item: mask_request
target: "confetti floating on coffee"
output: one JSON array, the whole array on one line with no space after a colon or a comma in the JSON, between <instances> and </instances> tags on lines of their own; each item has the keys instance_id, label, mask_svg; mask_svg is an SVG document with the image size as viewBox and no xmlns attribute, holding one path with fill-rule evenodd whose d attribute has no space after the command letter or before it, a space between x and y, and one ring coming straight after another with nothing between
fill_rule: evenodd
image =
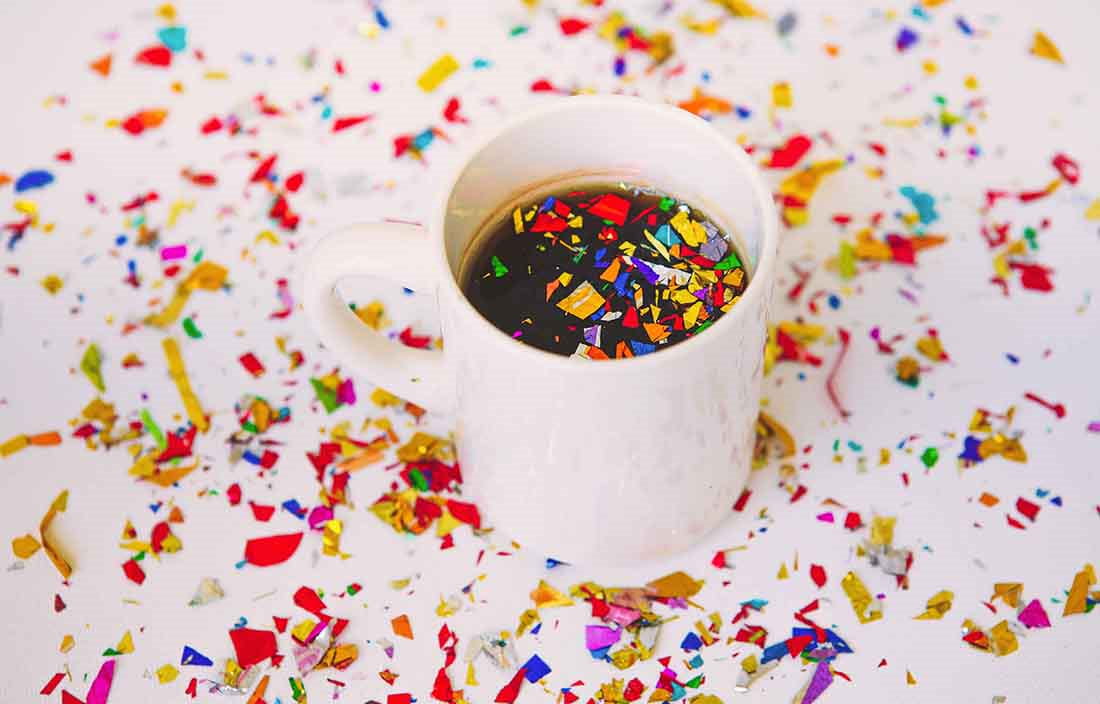
<instances>
[{"instance_id":1,"label":"confetti floating on coffee","mask_svg":"<svg viewBox=\"0 0 1100 704\"><path fill-rule=\"evenodd\" d=\"M551 352L596 360L627 358L649 354L701 333L734 307L748 284L748 275L728 236L711 220L687 204L654 190L623 184L615 186L594 184L565 187L536 201L517 206L509 216L484 234L467 266L465 290L473 305L495 326L518 341Z\"/></svg>"}]
</instances>

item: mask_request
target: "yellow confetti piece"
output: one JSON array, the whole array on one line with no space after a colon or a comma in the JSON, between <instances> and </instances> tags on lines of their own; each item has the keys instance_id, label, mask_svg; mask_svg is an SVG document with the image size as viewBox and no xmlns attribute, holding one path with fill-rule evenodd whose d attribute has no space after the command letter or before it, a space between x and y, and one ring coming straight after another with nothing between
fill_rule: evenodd
<instances>
[{"instance_id":1,"label":"yellow confetti piece","mask_svg":"<svg viewBox=\"0 0 1100 704\"><path fill-rule=\"evenodd\" d=\"M872 544L878 546L884 546L888 547L892 545L894 534L894 528L897 520L896 517L890 517L874 516L872 520L870 539Z\"/></svg>"},{"instance_id":2,"label":"yellow confetti piece","mask_svg":"<svg viewBox=\"0 0 1100 704\"><path fill-rule=\"evenodd\" d=\"M881 603L874 600L864 584L854 572L849 571L842 580L842 587L850 602L855 613L861 624L873 622L882 618Z\"/></svg>"},{"instance_id":3,"label":"yellow confetti piece","mask_svg":"<svg viewBox=\"0 0 1100 704\"><path fill-rule=\"evenodd\" d=\"M122 637L114 649L120 654L126 654L134 652L134 646L131 633L128 629Z\"/></svg>"},{"instance_id":4,"label":"yellow confetti piece","mask_svg":"<svg viewBox=\"0 0 1100 704\"><path fill-rule=\"evenodd\" d=\"M1036 31L1034 35L1032 44L1030 49L1030 53L1035 56L1062 64L1064 64L1064 60L1060 51L1050 38L1041 31Z\"/></svg>"},{"instance_id":5,"label":"yellow confetti piece","mask_svg":"<svg viewBox=\"0 0 1100 704\"><path fill-rule=\"evenodd\" d=\"M1100 198L1096 198L1089 206L1086 210L1084 215L1087 220L1100 220Z\"/></svg>"},{"instance_id":6,"label":"yellow confetti piece","mask_svg":"<svg viewBox=\"0 0 1100 704\"><path fill-rule=\"evenodd\" d=\"M34 555L41 547L40 543L31 534L26 535L12 539L12 550L16 557L20 559L27 559Z\"/></svg>"},{"instance_id":7,"label":"yellow confetti piece","mask_svg":"<svg viewBox=\"0 0 1100 704\"><path fill-rule=\"evenodd\" d=\"M59 276L51 274L43 278L40 283L47 292L51 295L55 295L63 288L64 282Z\"/></svg>"},{"instance_id":8,"label":"yellow confetti piece","mask_svg":"<svg viewBox=\"0 0 1100 704\"><path fill-rule=\"evenodd\" d=\"M0 456L7 457L16 453L24 449L30 445L30 437L24 434L13 437L4 442L0 447Z\"/></svg>"},{"instance_id":9,"label":"yellow confetti piece","mask_svg":"<svg viewBox=\"0 0 1100 704\"><path fill-rule=\"evenodd\" d=\"M319 669L330 667L341 670L345 669L358 659L358 646L353 643L344 643L331 646L325 653L316 667Z\"/></svg>"},{"instance_id":10,"label":"yellow confetti piece","mask_svg":"<svg viewBox=\"0 0 1100 704\"><path fill-rule=\"evenodd\" d=\"M967 75L964 81L964 87L970 90L977 90L979 87L979 83L976 77L972 75Z\"/></svg>"},{"instance_id":11,"label":"yellow confetti piece","mask_svg":"<svg viewBox=\"0 0 1100 704\"><path fill-rule=\"evenodd\" d=\"M178 343L174 338L166 337L162 343L167 363L169 375L174 380L188 417L201 433L205 433L209 426L208 422L198 399L192 389L182 357Z\"/></svg>"},{"instance_id":12,"label":"yellow confetti piece","mask_svg":"<svg viewBox=\"0 0 1100 704\"><path fill-rule=\"evenodd\" d=\"M931 597L927 602L925 611L914 618L917 620L940 620L952 607L954 595L952 591L947 590L943 590Z\"/></svg>"},{"instance_id":13,"label":"yellow confetti piece","mask_svg":"<svg viewBox=\"0 0 1100 704\"><path fill-rule=\"evenodd\" d=\"M331 519L324 523L322 539L322 554L329 556L338 556L342 559L348 559L350 555L340 551L340 541L342 533L342 520L338 519Z\"/></svg>"},{"instance_id":14,"label":"yellow confetti piece","mask_svg":"<svg viewBox=\"0 0 1100 704\"><path fill-rule=\"evenodd\" d=\"M176 667L171 664L165 664L156 670L155 673L160 684L167 684L172 682L178 677L179 671Z\"/></svg>"},{"instance_id":15,"label":"yellow confetti piece","mask_svg":"<svg viewBox=\"0 0 1100 704\"><path fill-rule=\"evenodd\" d=\"M514 230L516 234L520 234L524 232L524 224L521 209L518 207L513 210L513 218Z\"/></svg>"},{"instance_id":16,"label":"yellow confetti piece","mask_svg":"<svg viewBox=\"0 0 1100 704\"><path fill-rule=\"evenodd\" d=\"M1005 604L1015 609L1019 606L1023 591L1023 583L996 583L994 586L994 592L989 601L993 601L999 598L1003 600Z\"/></svg>"},{"instance_id":17,"label":"yellow confetti piece","mask_svg":"<svg viewBox=\"0 0 1100 704\"><path fill-rule=\"evenodd\" d=\"M724 17L719 16L709 20L697 20L692 13L686 13L679 18L681 25L690 31L708 36L716 34L723 24Z\"/></svg>"},{"instance_id":18,"label":"yellow confetti piece","mask_svg":"<svg viewBox=\"0 0 1100 704\"><path fill-rule=\"evenodd\" d=\"M716 4L727 10L734 17L746 19L766 19L768 15L762 12L745 0L711 0Z\"/></svg>"},{"instance_id":19,"label":"yellow confetti piece","mask_svg":"<svg viewBox=\"0 0 1100 704\"><path fill-rule=\"evenodd\" d=\"M70 634L66 634L63 638L60 644L59 648L59 652L63 653L67 653L71 651L75 645L75 641L74 637Z\"/></svg>"},{"instance_id":20,"label":"yellow confetti piece","mask_svg":"<svg viewBox=\"0 0 1100 704\"><path fill-rule=\"evenodd\" d=\"M447 53L438 58L432 65L421 74L417 81L417 85L425 92L429 93L433 91L449 77L459 69L459 64L453 55Z\"/></svg>"},{"instance_id":21,"label":"yellow confetti piece","mask_svg":"<svg viewBox=\"0 0 1100 704\"><path fill-rule=\"evenodd\" d=\"M705 229L702 224L691 219L686 210L680 210L667 222L684 240L690 247L698 247L706 242L707 234Z\"/></svg>"},{"instance_id":22,"label":"yellow confetti piece","mask_svg":"<svg viewBox=\"0 0 1100 704\"><path fill-rule=\"evenodd\" d=\"M181 215L185 212L192 212L197 202L193 201L176 200L171 205L166 220L166 228L173 228Z\"/></svg>"},{"instance_id":23,"label":"yellow confetti piece","mask_svg":"<svg viewBox=\"0 0 1100 704\"><path fill-rule=\"evenodd\" d=\"M536 623L540 622L541 618L537 610L533 608L525 610L521 613L516 633L517 638L522 636Z\"/></svg>"},{"instance_id":24,"label":"yellow confetti piece","mask_svg":"<svg viewBox=\"0 0 1100 704\"><path fill-rule=\"evenodd\" d=\"M100 393L105 392L105 386L102 374L102 356L98 345L92 343L87 348L81 360L80 365L81 370L93 385Z\"/></svg>"},{"instance_id":25,"label":"yellow confetti piece","mask_svg":"<svg viewBox=\"0 0 1100 704\"><path fill-rule=\"evenodd\" d=\"M785 81L780 81L772 85L772 106L775 108L791 108L793 105L793 95L791 87L789 83Z\"/></svg>"},{"instance_id":26,"label":"yellow confetti piece","mask_svg":"<svg viewBox=\"0 0 1100 704\"><path fill-rule=\"evenodd\" d=\"M375 300L369 303L364 307L356 307L355 312L356 316L365 324L369 327L375 330L380 330L391 323L386 317L383 302Z\"/></svg>"},{"instance_id":27,"label":"yellow confetti piece","mask_svg":"<svg viewBox=\"0 0 1100 704\"><path fill-rule=\"evenodd\" d=\"M465 684L468 686L478 686L478 682L473 662L472 661L467 664L467 668L465 680Z\"/></svg>"},{"instance_id":28,"label":"yellow confetti piece","mask_svg":"<svg viewBox=\"0 0 1100 704\"><path fill-rule=\"evenodd\" d=\"M1007 620L1003 620L990 629L989 635L993 652L998 656L1004 656L1010 654L1018 649L1018 641L1016 636L1009 626Z\"/></svg>"},{"instance_id":29,"label":"yellow confetti piece","mask_svg":"<svg viewBox=\"0 0 1100 704\"><path fill-rule=\"evenodd\" d=\"M1097 583L1097 579L1092 563L1086 563L1081 571L1076 574L1070 589L1063 611L1063 616L1086 612L1089 588Z\"/></svg>"},{"instance_id":30,"label":"yellow confetti piece","mask_svg":"<svg viewBox=\"0 0 1100 704\"><path fill-rule=\"evenodd\" d=\"M906 673L906 679L907 685L912 686L917 685L917 680L907 668Z\"/></svg>"},{"instance_id":31,"label":"yellow confetti piece","mask_svg":"<svg viewBox=\"0 0 1100 704\"><path fill-rule=\"evenodd\" d=\"M759 666L758 657L754 654L750 654L741 661L741 667L743 671L750 675L755 673Z\"/></svg>"},{"instance_id":32,"label":"yellow confetti piece","mask_svg":"<svg viewBox=\"0 0 1100 704\"><path fill-rule=\"evenodd\" d=\"M544 580L540 580L536 588L530 593L530 597L535 604L537 608L546 608L570 606L574 603L570 598Z\"/></svg>"},{"instance_id":33,"label":"yellow confetti piece","mask_svg":"<svg viewBox=\"0 0 1100 704\"><path fill-rule=\"evenodd\" d=\"M784 561L781 565L777 574L777 580L784 580L789 578L789 573L786 565Z\"/></svg>"},{"instance_id":34,"label":"yellow confetti piece","mask_svg":"<svg viewBox=\"0 0 1100 704\"><path fill-rule=\"evenodd\" d=\"M682 571L677 571L648 583L646 588L655 596L661 598L688 598L698 593L702 588L704 581L694 579Z\"/></svg>"},{"instance_id":35,"label":"yellow confetti piece","mask_svg":"<svg viewBox=\"0 0 1100 704\"><path fill-rule=\"evenodd\" d=\"M166 3L159 6L156 11L158 16L166 22L170 24L174 22L176 18L176 8L170 3Z\"/></svg>"},{"instance_id":36,"label":"yellow confetti piece","mask_svg":"<svg viewBox=\"0 0 1100 704\"><path fill-rule=\"evenodd\" d=\"M588 281L584 281L574 289L574 291L557 303L557 307L565 312L581 319L586 319L605 304L605 300Z\"/></svg>"},{"instance_id":37,"label":"yellow confetti piece","mask_svg":"<svg viewBox=\"0 0 1100 704\"><path fill-rule=\"evenodd\" d=\"M416 432L410 440L396 450L396 458L403 462L420 462L434 459L448 464L454 457L454 452L450 441L427 433Z\"/></svg>"},{"instance_id":38,"label":"yellow confetti piece","mask_svg":"<svg viewBox=\"0 0 1100 704\"><path fill-rule=\"evenodd\" d=\"M72 573L72 567L60 554L57 548L47 536L50 527L58 513L64 512L67 508L68 491L64 489L55 499L41 521L39 527L39 539L47 555L64 579L68 579Z\"/></svg>"},{"instance_id":39,"label":"yellow confetti piece","mask_svg":"<svg viewBox=\"0 0 1100 704\"><path fill-rule=\"evenodd\" d=\"M228 273L227 269L211 261L203 261L179 284L172 299L166 307L159 313L151 315L144 319L145 324L163 328L170 326L177 320L193 291L198 290L216 291L223 287Z\"/></svg>"},{"instance_id":40,"label":"yellow confetti piece","mask_svg":"<svg viewBox=\"0 0 1100 704\"><path fill-rule=\"evenodd\" d=\"M936 362L944 361L946 357L941 343L938 337L929 335L921 338L916 342L916 348L921 354L930 360Z\"/></svg>"}]
</instances>

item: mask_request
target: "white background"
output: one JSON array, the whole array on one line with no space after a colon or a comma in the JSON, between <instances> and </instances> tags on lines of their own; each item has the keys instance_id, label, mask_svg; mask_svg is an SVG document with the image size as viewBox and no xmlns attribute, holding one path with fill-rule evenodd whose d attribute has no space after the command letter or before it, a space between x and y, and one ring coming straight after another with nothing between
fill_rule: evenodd
<instances>
[{"instance_id":1,"label":"white background","mask_svg":"<svg viewBox=\"0 0 1100 704\"><path fill-rule=\"evenodd\" d=\"M31 448L0 462L0 537L31 533L55 494L70 489L69 509L53 532L76 569L67 587L42 553L0 576L5 631L0 643L0 700L33 701L45 680L68 667L76 681L62 685L83 698L106 650L131 629L137 650L120 658L110 702L181 701L189 677L214 674L192 667L163 688L146 675L191 645L219 662L233 653L226 632L241 616L266 629L272 615L302 618L290 597L301 584L336 593L355 580L365 587L357 598L329 599L333 613L353 619L346 636L362 648L354 668L331 675L349 683L341 701L357 702L407 690L425 702L442 656L435 644L437 601L476 579L474 602L446 621L465 645L479 631L513 629L540 577L562 588L589 579L633 586L680 568L708 582L697 600L706 610L665 627L659 651L688 680L678 644L693 620L717 609L727 624L740 602L758 596L771 604L749 622L768 627L770 643L789 635L793 612L816 597L826 602L818 622L833 625L857 652L834 663L854 681L837 680L822 701L983 702L1004 694L1010 702L1097 701L1097 614L1062 617L1058 599L1084 563L1100 561L1097 482L1100 435L1084 430L1100 413L1096 364L1100 322L1095 296L1100 244L1083 211L1100 192L1095 3L951 2L905 24L921 32L921 44L900 56L892 45L907 4L799 2L797 32L780 41L771 22L729 21L717 36L692 36L675 22L685 10L707 19L720 11L706 3L618 3L642 28L673 27L686 69L677 77L645 76L645 57L630 55L628 81L611 75L614 50L591 33L563 39L549 7L530 12L518 2L388 2L392 29L372 41L354 30L369 14L358 2L180 4L192 43L229 81L209 82L191 52L166 71L134 66L129 57L155 40L154 4L9 2L0 11L4 107L0 117L0 172L51 168L58 182L32 196L55 231L33 230L15 250L1 252L0 297L0 437L67 428L95 392L76 368L89 340L103 348L107 396L125 416L147 406L166 428L183 408L165 372L158 330L119 334L167 295L157 253L112 245L124 222L117 206L150 188L161 192L149 218L162 223L172 200L195 199L197 207L161 236L164 244L185 243L230 268L231 293L197 292L187 308L206 336L190 341L175 327L197 393L215 426L196 446L209 469L166 491L131 482L124 450L90 452L74 439L54 448ZM909 183L936 196L948 245L923 254L911 280L891 266L863 273L848 287L820 268L798 307L781 305L777 318L803 316L852 329L854 342L838 383L852 420L841 424L827 402L823 379L839 348L820 344L821 370L782 365L764 382L770 408L811 451L798 458L809 495L790 506L772 465L751 476L752 500L699 549L663 564L614 571L597 565L544 570L541 556L513 550L503 535L485 541L459 529L455 549L440 552L435 537L399 538L365 509L391 480L379 466L355 476L343 545L348 561L318 556L320 536L311 535L288 565L235 570L246 538L298 529L282 511L267 526L205 491L240 482L247 501L312 503L317 489L305 457L333 422L377 417L366 380L357 380L360 401L330 417L311 405L307 379L336 365L309 333L301 312L274 322L276 278L293 276L301 246L344 224L383 217L415 219L455 150L439 141L428 150L428 166L392 158L391 138L435 124L461 144L518 108L556 98L527 92L541 76L567 87L635 92L657 100L683 101L708 73L706 90L753 109L753 119L719 116L714 127L753 144L774 145L799 130L817 137L812 158L852 155L854 164L827 182L811 206L812 223L784 235L783 254L823 262L842 236L828 217L908 209L896 188ZM1055 270L1055 293L1031 294L1014 282L1010 299L988 283L992 256L977 231L986 188L1037 189L1054 176L1049 159L1060 150L1081 162L1081 183L1027 207L999 206L995 216L1019 229L1049 216L1038 259ZM587 606L545 612L541 635L518 640L521 658L536 652L554 668L543 689L526 684L519 702L548 701L576 679L582 702L618 671L590 659L582 645ZM248 391L292 406L294 421L270 433L285 443L275 475L259 479L248 465L229 466L224 438L234 429L233 402ZM1027 634L1017 653L998 659L959 642L962 618L990 626L1012 613L983 607L997 581L1023 581L1026 597L1043 599L1054 628ZM853 555L859 536L815 519L827 498L860 512L899 516L895 542L917 551L908 592ZM307 188L292 200L304 224L278 248L252 244L267 224L260 190L242 190L253 165L246 152L279 153L280 174L307 169ZM994 460L960 473L953 460L975 407L1003 410L1013 403L1030 458L1025 466ZM127 517L147 537L157 499L183 509L182 551L147 567L142 587L124 580L117 538ZM723 643L704 650L705 691L728 701L789 701L811 671L789 660L745 695L731 692L738 661L749 649ZM916 391L899 385L867 336L873 325L906 334L905 352L929 324L937 327L953 362L927 373ZM248 117L260 135L198 137L200 122L246 105L259 92L290 112L284 119ZM883 127L882 120L933 115L937 93L954 109L980 95L987 107L970 115L977 133ZM848 568L886 597L883 621L858 625L839 585ZM1004 513L1040 487L1063 497L1024 532L1008 527ZM375 113L370 125L331 135L308 99L327 85L336 115ZM103 123L152 106L170 109L165 126L135 139ZM415 77L446 50L464 66L431 96L416 88ZM481 659L467 701L489 703L509 676ZM430 303L404 300L387 285L392 317L430 331ZM185 606L201 576L219 577L229 597L199 610ZM1039 27L1055 40L1068 60L1063 67L1027 55L1032 32ZM766 119L770 85L789 80L796 104L775 126ZM955 591L955 608L941 621L912 621L940 588ZM288 373L273 345L278 333L306 352L307 368ZM818 288L840 294L843 307L813 317L804 302ZM219 188L202 192L178 178L183 166L217 173ZM439 112L452 94L460 97L472 125L444 125ZM266 362L268 375L253 382L235 360L250 349ZM274 675L267 699L289 701L290 658ZM878 450L911 435L914 451L877 467ZM1027 390L1067 405L1064 421L1022 398ZM709 567L714 550L744 544L728 572ZM394 639L388 621L409 613L417 639ZM331 690L321 672L307 679L311 701L329 701ZM653 659L627 672L652 688L661 667ZM115 70L103 80L86 63L112 50ZM940 448L941 462L926 473L916 455L929 444ZM16 220L11 185L0 190L2 221ZM561 12L594 19L608 11L562 2ZM819 591L807 576L811 562L825 566L830 581ZM52 298L36 282L57 273L67 285ZM131 257L144 281L139 291L122 284ZM862 444L870 470L862 475L847 440ZM967 39L953 23L963 16L985 35ZM147 362L141 370L122 370L120 360L133 351ZM797 553L801 569L784 582L774 577ZM398 641L391 661L371 641L383 636ZM375 674L385 666L401 675L392 689ZM993 510L975 502L983 490L1002 498ZM306 71L298 57L316 47L317 67ZM889 146L885 161L865 148L869 140ZM56 649L67 632L78 644L67 656ZM455 688L464 688L462 660L450 669ZM72 166L51 161L62 149L74 150ZM882 165L886 178L872 181L863 169ZM393 591L389 580L413 577L406 591ZM759 6L776 16L788 7L763 0ZM447 419L428 416L428 426L446 433ZM919 294L917 306L897 294L899 286ZM979 144L983 155L968 165L965 150ZM348 69L343 79L330 69L338 56ZM841 47L834 60L821 49L827 41ZM507 37L518 23L531 26L523 37ZM926 76L923 60L935 60L940 72ZM476 56L493 62L487 70L472 69ZM55 592L69 608L53 613ZM84 201L94 191L102 211Z\"/></svg>"}]
</instances>

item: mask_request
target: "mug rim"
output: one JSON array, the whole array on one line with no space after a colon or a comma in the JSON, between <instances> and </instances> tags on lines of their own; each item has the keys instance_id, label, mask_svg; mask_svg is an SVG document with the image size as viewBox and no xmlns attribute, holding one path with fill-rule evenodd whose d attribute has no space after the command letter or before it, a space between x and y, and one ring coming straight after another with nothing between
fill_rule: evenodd
<instances>
[{"instance_id":1,"label":"mug rim","mask_svg":"<svg viewBox=\"0 0 1100 704\"><path fill-rule=\"evenodd\" d=\"M446 287L466 315L491 333L490 339L508 344L508 352L528 357L533 362L577 370L588 368L570 355L554 353L516 340L487 320L473 305L462 290L448 260L445 229L450 200L455 187L472 161L499 138L520 128L524 123L565 111L623 108L661 114L662 118L680 122L683 128L695 130L713 140L748 179L762 217L761 256L739 303L716 320L711 328L729 327L751 307L750 301L765 295L763 283L756 284L758 279L769 280L773 278L778 256L778 215L772 194L756 165L740 146L712 128L707 120L675 106L626 95L575 95L562 98L549 104L525 110L507 119L503 124L472 144L458 161L445 183L431 235L439 240L437 265L444 281L438 285ZM705 343L707 336L700 334L645 355L589 361L600 369L628 371L657 363L672 363L671 354L687 355ZM653 357L659 357L664 362L654 362Z\"/></svg>"}]
</instances>

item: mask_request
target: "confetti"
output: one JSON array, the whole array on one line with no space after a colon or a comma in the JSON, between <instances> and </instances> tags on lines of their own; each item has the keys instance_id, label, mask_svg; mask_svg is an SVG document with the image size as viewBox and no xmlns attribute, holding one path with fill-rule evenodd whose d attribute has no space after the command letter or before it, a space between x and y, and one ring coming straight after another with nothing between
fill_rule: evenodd
<instances>
[{"instance_id":1,"label":"confetti","mask_svg":"<svg viewBox=\"0 0 1100 704\"><path fill-rule=\"evenodd\" d=\"M445 54L441 56L421 74L416 83L422 91L429 93L433 91L461 67L458 61L450 54Z\"/></svg>"},{"instance_id":2,"label":"confetti","mask_svg":"<svg viewBox=\"0 0 1100 704\"><path fill-rule=\"evenodd\" d=\"M244 559L249 564L262 567L280 564L290 559L297 550L302 540L303 532L294 533L251 539L246 542Z\"/></svg>"}]
</instances>

